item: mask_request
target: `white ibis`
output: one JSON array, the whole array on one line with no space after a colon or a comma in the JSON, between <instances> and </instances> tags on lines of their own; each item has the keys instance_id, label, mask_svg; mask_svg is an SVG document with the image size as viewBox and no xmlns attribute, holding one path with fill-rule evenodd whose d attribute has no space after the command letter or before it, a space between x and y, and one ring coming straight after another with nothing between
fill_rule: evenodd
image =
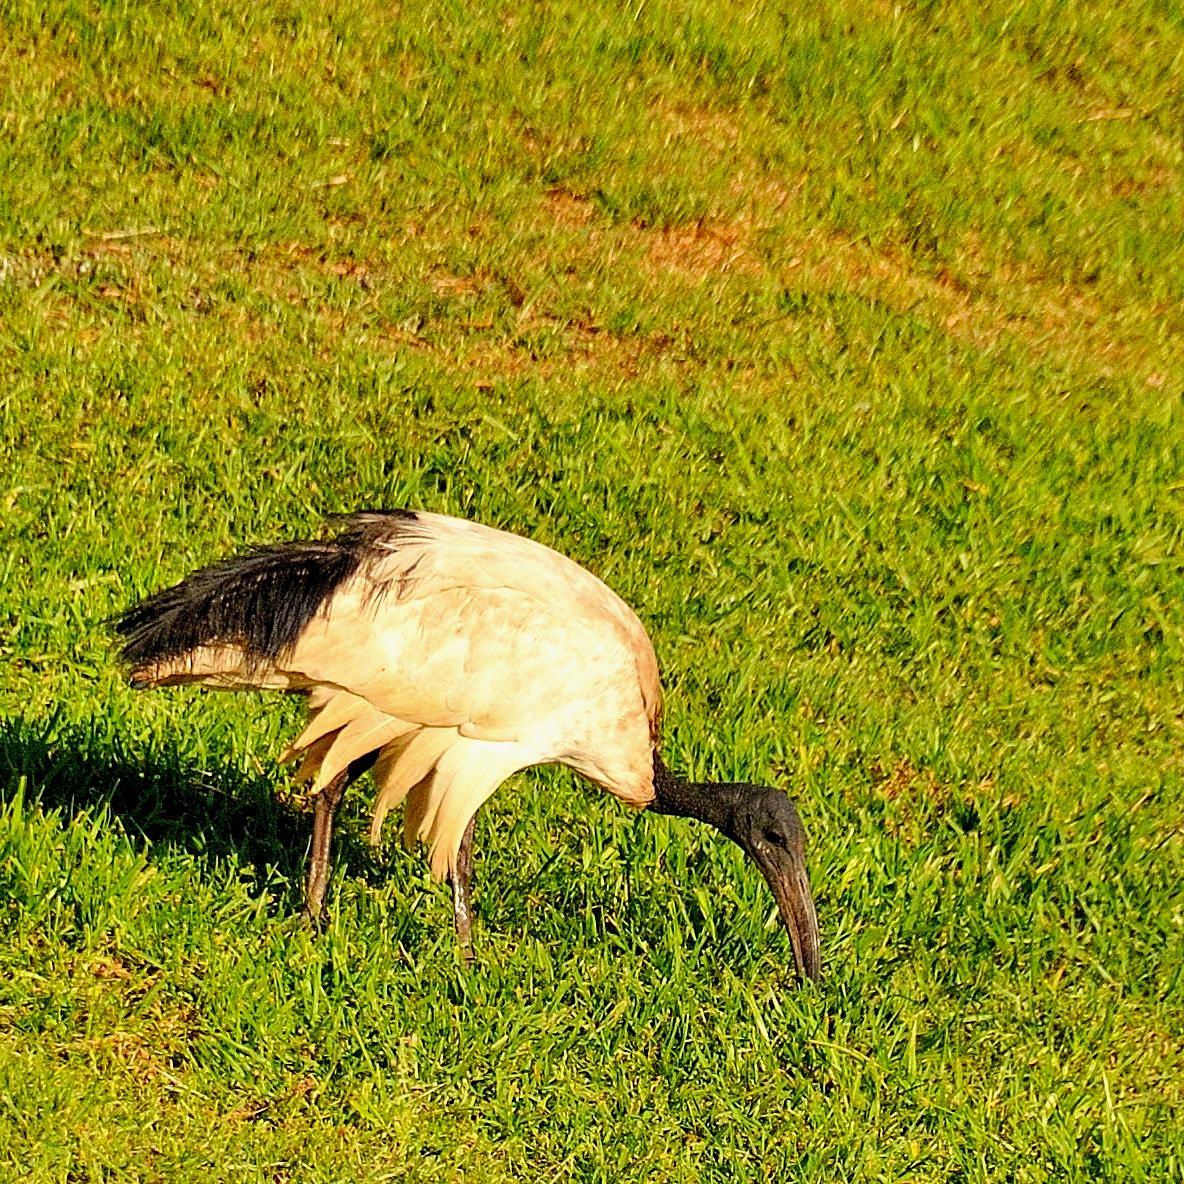
<instances>
[{"instance_id":1,"label":"white ibis","mask_svg":"<svg viewBox=\"0 0 1184 1184\"><path fill-rule=\"evenodd\" d=\"M821 974L817 923L806 871L803 830L795 806L782 792L751 784L690 783L666 770L658 751L662 693L652 641L633 611L599 579L571 560L537 542L471 522L425 512L393 511L350 515L335 538L259 547L196 572L128 610L118 623L135 688L193 682L224 689L269 688L306 693L310 719L284 758L303 757L299 776L310 781L316 796L304 915L319 921L329 874L332 821L348 783L371 767L377 786L371 833L376 840L387 811L405 799L405 842L426 841L433 874L451 881L457 934L466 960L471 956L470 884L473 821L480 806L510 774L534 764L563 763L634 808L706 821L738 844L756 863L771 888L793 948L798 975L815 979Z\"/></svg>"}]
</instances>

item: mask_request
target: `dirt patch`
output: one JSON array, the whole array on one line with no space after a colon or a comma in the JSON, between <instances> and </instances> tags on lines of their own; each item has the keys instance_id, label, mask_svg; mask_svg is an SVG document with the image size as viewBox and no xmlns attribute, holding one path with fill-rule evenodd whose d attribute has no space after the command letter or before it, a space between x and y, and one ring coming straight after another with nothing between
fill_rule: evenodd
<instances>
[{"instance_id":1,"label":"dirt patch","mask_svg":"<svg viewBox=\"0 0 1184 1184\"><path fill-rule=\"evenodd\" d=\"M712 274L741 270L756 271L760 266L749 251L746 227L736 223L700 221L692 224L656 229L634 226L635 231L646 246L646 258L653 269L664 272L672 272L696 279L702 279Z\"/></svg>"},{"instance_id":2,"label":"dirt patch","mask_svg":"<svg viewBox=\"0 0 1184 1184\"><path fill-rule=\"evenodd\" d=\"M930 837L939 820L953 804L954 794L948 786L942 784L931 770L919 771L906 756L888 771L876 763L870 768L873 795L885 804L882 824L886 832L908 843L922 841Z\"/></svg>"},{"instance_id":3,"label":"dirt patch","mask_svg":"<svg viewBox=\"0 0 1184 1184\"><path fill-rule=\"evenodd\" d=\"M595 211L592 201L564 187L553 187L547 191L544 197L544 206L551 220L558 225L567 229L579 229L588 225L594 219Z\"/></svg>"},{"instance_id":4,"label":"dirt patch","mask_svg":"<svg viewBox=\"0 0 1184 1184\"><path fill-rule=\"evenodd\" d=\"M1149 165L1136 174L1116 178L1110 181L1108 187L1111 194L1117 198L1124 199L1140 196L1166 188L1175 181L1175 174L1168 167L1161 165Z\"/></svg>"},{"instance_id":5,"label":"dirt patch","mask_svg":"<svg viewBox=\"0 0 1184 1184\"><path fill-rule=\"evenodd\" d=\"M464 297L470 297L479 293L482 289L482 285L476 277L466 277L458 276L442 269L438 269L430 277L429 284L433 291L439 295L457 298Z\"/></svg>"}]
</instances>

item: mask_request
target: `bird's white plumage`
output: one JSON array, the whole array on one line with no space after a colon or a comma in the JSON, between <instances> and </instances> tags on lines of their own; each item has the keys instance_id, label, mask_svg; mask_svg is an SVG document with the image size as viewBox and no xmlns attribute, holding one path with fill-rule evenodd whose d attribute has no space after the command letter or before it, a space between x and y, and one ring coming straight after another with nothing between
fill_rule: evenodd
<instances>
[{"instance_id":1,"label":"bird's white plumage","mask_svg":"<svg viewBox=\"0 0 1184 1184\"><path fill-rule=\"evenodd\" d=\"M653 799L653 753L661 707L657 662L648 636L632 609L590 572L546 546L475 523L420 512L386 544L380 535L362 567L332 594L289 651L263 665L232 645L210 645L136 673L154 684L195 681L222 687L266 686L309 690L309 723L287 755L304 757L303 771L319 790L355 759L377 749L374 835L390 808L407 799L405 834L428 842L435 875L454 871L458 846L469 819L504 779L530 764L564 763L635 807Z\"/></svg>"}]
</instances>

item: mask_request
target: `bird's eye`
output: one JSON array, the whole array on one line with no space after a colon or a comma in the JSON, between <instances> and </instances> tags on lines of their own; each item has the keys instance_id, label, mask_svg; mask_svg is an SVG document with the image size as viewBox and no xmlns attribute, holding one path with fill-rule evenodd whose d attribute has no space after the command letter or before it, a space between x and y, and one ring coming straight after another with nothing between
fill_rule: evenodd
<instances>
[{"instance_id":1,"label":"bird's eye","mask_svg":"<svg viewBox=\"0 0 1184 1184\"><path fill-rule=\"evenodd\" d=\"M783 849L787 849L787 843L785 838L780 832L772 830L766 830L763 836L766 842L773 846Z\"/></svg>"}]
</instances>

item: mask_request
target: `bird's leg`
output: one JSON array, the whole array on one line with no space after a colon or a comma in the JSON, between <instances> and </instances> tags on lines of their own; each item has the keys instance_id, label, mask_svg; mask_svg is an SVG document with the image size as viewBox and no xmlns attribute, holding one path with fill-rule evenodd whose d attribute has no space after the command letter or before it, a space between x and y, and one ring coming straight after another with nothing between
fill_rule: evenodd
<instances>
[{"instance_id":1,"label":"bird's leg","mask_svg":"<svg viewBox=\"0 0 1184 1184\"><path fill-rule=\"evenodd\" d=\"M331 838L334 818L350 779L348 769L341 772L320 791L315 798L313 831L307 873L304 908L302 917L306 924L319 926L325 918L324 899L331 868Z\"/></svg>"},{"instance_id":2,"label":"bird's leg","mask_svg":"<svg viewBox=\"0 0 1184 1184\"><path fill-rule=\"evenodd\" d=\"M470 892L472 873L472 847L475 815L470 820L464 832L458 851L456 870L450 877L452 890L455 928L462 961L465 966L470 966L473 960L472 939L471 932L472 924Z\"/></svg>"},{"instance_id":3,"label":"bird's leg","mask_svg":"<svg viewBox=\"0 0 1184 1184\"><path fill-rule=\"evenodd\" d=\"M334 819L347 787L358 777L372 767L377 757L377 752L356 759L322 789L315 799L313 830L306 881L305 904L302 917L306 924L319 926L326 917L324 899L331 869L331 842Z\"/></svg>"}]
</instances>

